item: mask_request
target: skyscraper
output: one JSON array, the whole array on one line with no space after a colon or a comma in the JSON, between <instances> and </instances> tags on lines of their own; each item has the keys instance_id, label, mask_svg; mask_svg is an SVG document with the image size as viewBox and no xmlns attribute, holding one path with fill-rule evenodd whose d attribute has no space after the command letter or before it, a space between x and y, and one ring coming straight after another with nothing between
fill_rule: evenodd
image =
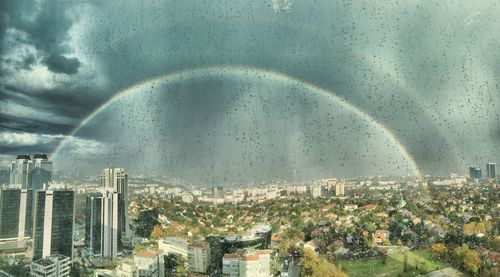
<instances>
[{"instance_id":1,"label":"skyscraper","mask_svg":"<svg viewBox=\"0 0 500 277\"><path fill-rule=\"evenodd\" d=\"M101 176L101 186L105 188L111 188L114 192L118 193L118 241L120 242L122 238L129 238L128 217L128 175L123 168L107 168L103 170Z\"/></svg>"},{"instance_id":2,"label":"skyscraper","mask_svg":"<svg viewBox=\"0 0 500 277\"><path fill-rule=\"evenodd\" d=\"M32 228L32 199L31 201L32 194L30 190L13 188L13 189L8 188L0 190L0 240L16 240L20 241L31 236Z\"/></svg>"},{"instance_id":3,"label":"skyscraper","mask_svg":"<svg viewBox=\"0 0 500 277\"><path fill-rule=\"evenodd\" d=\"M16 160L12 161L10 167L10 177L9 184L19 184L23 188L27 188L35 190L43 189L43 184L48 184L52 179L52 161L49 161L47 155L42 153L38 153L33 156L33 160L31 160L30 156L26 154L20 155L17 156Z\"/></svg>"},{"instance_id":4,"label":"skyscraper","mask_svg":"<svg viewBox=\"0 0 500 277\"><path fill-rule=\"evenodd\" d=\"M26 154L22 154L17 156L16 160L12 161L10 167L10 175L9 184L19 184L23 188L27 188L31 182L29 173L32 169L32 164L30 158L30 156Z\"/></svg>"},{"instance_id":5,"label":"skyscraper","mask_svg":"<svg viewBox=\"0 0 500 277\"><path fill-rule=\"evenodd\" d=\"M469 175L472 180L478 180L482 178L481 169L479 167L473 166L469 168Z\"/></svg>"},{"instance_id":6,"label":"skyscraper","mask_svg":"<svg viewBox=\"0 0 500 277\"><path fill-rule=\"evenodd\" d=\"M487 173L488 178L492 179L496 178L496 164L494 163L487 163L486 167Z\"/></svg>"},{"instance_id":7,"label":"skyscraper","mask_svg":"<svg viewBox=\"0 0 500 277\"><path fill-rule=\"evenodd\" d=\"M34 154L30 174L30 181L28 187L34 190L38 190L43 189L44 184L48 184L52 179L52 161L49 161L46 154L41 153L39 154Z\"/></svg>"},{"instance_id":8,"label":"skyscraper","mask_svg":"<svg viewBox=\"0 0 500 277\"><path fill-rule=\"evenodd\" d=\"M110 188L104 188L102 193L98 193L87 196L86 203L86 228L85 243L88 248L92 250L93 254L108 258L116 258L118 250L120 246L119 217L119 194Z\"/></svg>"},{"instance_id":9,"label":"skyscraper","mask_svg":"<svg viewBox=\"0 0 500 277\"><path fill-rule=\"evenodd\" d=\"M34 227L34 237L33 246L34 250L33 259L35 260L55 254L60 254L73 258L73 235L74 213L74 209L75 191L64 189L62 190L41 190L36 192L36 203Z\"/></svg>"}]
</instances>

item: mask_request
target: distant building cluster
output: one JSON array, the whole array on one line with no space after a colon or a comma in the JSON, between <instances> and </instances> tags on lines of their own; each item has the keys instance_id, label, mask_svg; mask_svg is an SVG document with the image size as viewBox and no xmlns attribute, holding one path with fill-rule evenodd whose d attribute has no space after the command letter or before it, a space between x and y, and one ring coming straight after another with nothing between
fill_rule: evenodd
<instances>
[{"instance_id":1,"label":"distant building cluster","mask_svg":"<svg viewBox=\"0 0 500 277\"><path fill-rule=\"evenodd\" d=\"M470 167L469 168L469 175L470 179L476 182L477 182L482 179L483 179L482 171L480 167L476 166L472 166ZM496 164L491 162L490 162L486 164L486 178L489 179L495 179L496 177Z\"/></svg>"},{"instance_id":2,"label":"distant building cluster","mask_svg":"<svg viewBox=\"0 0 500 277\"><path fill-rule=\"evenodd\" d=\"M285 199L288 197L302 196L307 194L314 198L325 196L330 196L345 197L345 183L332 179L326 179L324 180L317 180L309 183L290 185L292 184L282 185L272 185L238 188L225 189L222 187L213 187L211 194L203 194L203 192L199 190L192 190L191 195L201 202L211 203L216 205L223 204L236 204L246 202L259 202L276 199ZM187 197L183 196L183 198L189 199Z\"/></svg>"}]
</instances>

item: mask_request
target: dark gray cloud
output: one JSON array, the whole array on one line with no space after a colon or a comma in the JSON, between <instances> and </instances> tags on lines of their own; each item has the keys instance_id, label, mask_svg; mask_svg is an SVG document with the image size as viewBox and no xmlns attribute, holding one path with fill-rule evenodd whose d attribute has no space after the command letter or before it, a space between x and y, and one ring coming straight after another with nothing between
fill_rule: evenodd
<instances>
[{"instance_id":1,"label":"dark gray cloud","mask_svg":"<svg viewBox=\"0 0 500 277\"><path fill-rule=\"evenodd\" d=\"M44 61L50 71L57 73L74 74L78 73L78 68L80 67L80 63L78 59L76 58L67 58L59 54L51 54Z\"/></svg>"},{"instance_id":2,"label":"dark gray cloud","mask_svg":"<svg viewBox=\"0 0 500 277\"><path fill-rule=\"evenodd\" d=\"M77 72L80 64L77 58L68 58L63 55L72 52L67 43L69 30L77 18L73 18L77 13L70 14L69 9L76 3L72 1L27 1L3 1L0 17L0 43L3 43L7 29L14 28L27 34L26 42L33 44L39 52L51 72L60 73L73 74ZM2 44L2 49L6 46Z\"/></svg>"}]
</instances>

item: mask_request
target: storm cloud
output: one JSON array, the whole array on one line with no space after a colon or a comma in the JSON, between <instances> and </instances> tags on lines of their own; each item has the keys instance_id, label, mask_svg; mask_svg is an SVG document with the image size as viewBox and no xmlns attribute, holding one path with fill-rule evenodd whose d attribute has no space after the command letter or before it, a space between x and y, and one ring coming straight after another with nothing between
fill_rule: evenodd
<instances>
[{"instance_id":1,"label":"storm cloud","mask_svg":"<svg viewBox=\"0 0 500 277\"><path fill-rule=\"evenodd\" d=\"M219 65L255 67L281 72L327 89L365 111L393 132L414 158L425 174L464 173L469 164L481 165L489 161L498 162L500 142L498 134L500 127L499 58L500 42L493 34L500 32L499 7L495 1L458 1L438 3L434 1L310 1L187 1L148 1L4 1L0 10L0 94L1 132L21 131L57 135L66 134L97 107L122 89L156 76L185 69ZM195 104L199 99L191 99L198 112L213 111L217 106ZM48 146L39 145L43 151L52 152Z\"/></svg>"}]
</instances>

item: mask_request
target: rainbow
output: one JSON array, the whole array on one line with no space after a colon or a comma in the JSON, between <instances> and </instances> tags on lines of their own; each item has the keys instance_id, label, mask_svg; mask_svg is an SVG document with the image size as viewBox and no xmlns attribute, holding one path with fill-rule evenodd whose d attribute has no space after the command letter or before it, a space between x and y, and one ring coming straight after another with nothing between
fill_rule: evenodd
<instances>
[{"instance_id":1,"label":"rainbow","mask_svg":"<svg viewBox=\"0 0 500 277\"><path fill-rule=\"evenodd\" d=\"M396 83L406 94L410 98L421 107L426 116L430 119L430 123L434 128L441 136L446 144L451 150L454 156L455 162L463 168L465 167L465 161L462 154L457 147L456 144L452 143L449 138L444 132L442 127L432 120L433 116L431 114L432 108L420 97L418 97L417 91L405 80L398 76L397 72L384 60L378 58L374 55L367 54L353 51L352 56L374 69L382 71L385 75L390 77L394 83Z\"/></svg>"},{"instance_id":2,"label":"rainbow","mask_svg":"<svg viewBox=\"0 0 500 277\"><path fill-rule=\"evenodd\" d=\"M51 156L57 156L64 146L68 139L74 136L79 130L93 119L97 115L121 98L152 86L158 83L178 81L184 78L202 76L203 74L224 73L238 74L246 76L253 75L257 77L264 77L272 79L270 80L293 82L299 86L303 86L313 90L330 100L342 103L347 108L354 113L372 124L392 141L393 141L399 152L410 165L417 177L423 181L423 176L417 163L404 146L398 139L393 132L362 109L350 103L345 99L337 95L330 91L316 85L293 77L283 73L265 69L251 67L237 66L211 66L209 67L200 67L192 69L186 69L148 79L144 81L131 86L117 93L91 113L62 140L53 152Z\"/></svg>"}]
</instances>

